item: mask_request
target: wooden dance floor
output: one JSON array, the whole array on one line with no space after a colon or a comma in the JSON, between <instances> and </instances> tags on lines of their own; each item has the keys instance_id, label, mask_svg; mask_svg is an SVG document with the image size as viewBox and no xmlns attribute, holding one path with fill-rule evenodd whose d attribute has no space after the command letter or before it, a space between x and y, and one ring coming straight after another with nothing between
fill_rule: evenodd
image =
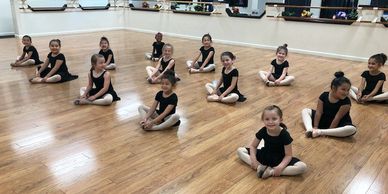
<instances>
[{"instance_id":1,"label":"wooden dance floor","mask_svg":"<svg viewBox=\"0 0 388 194\"><path fill-rule=\"evenodd\" d=\"M359 131L351 138L326 138L306 139L300 111L306 107L315 108L318 97L324 90L328 90L335 71L342 70L357 87L361 79L360 74L368 68L366 63L289 53L290 73L297 78L292 87L267 88L257 77L258 70L269 70L271 61L275 56L275 51L215 43L217 69L215 73L190 75L186 70L185 60L192 58L201 45L200 40L189 40L165 36L163 42L173 43L177 74L183 79L177 85L175 91L179 98L177 111L181 116L182 125L172 130L156 132L145 132L138 126L139 118L136 108L141 104L150 105L161 86L147 84L145 68L151 62L144 60L144 53L152 49L154 35L127 31L113 31L96 33L31 38L42 59L49 53L48 43L51 38L59 38L62 42L62 52L66 57L70 73L81 76L77 80L60 84L32 85L27 80L34 75L34 68L10 68L9 64L22 52L21 40L16 38L0 39L2 50L0 54L0 98L2 102L0 106L0 193L192 193L366 193L375 194L388 192L388 106L379 104L361 105L352 102L351 116ZM255 172L237 158L236 149L250 143L263 124L260 117L264 106L278 104L284 111L284 120L293 139L293 154L307 164L309 170L301 176L270 178L266 180L257 179ZM122 100L107 107L91 106L75 106L72 102L79 94L79 88L87 85L87 77L90 67L90 56L99 51L99 38L103 35L108 37L118 65L117 70L111 71L113 86ZM204 84L220 77L221 65L219 57L222 51L232 51L238 57L235 65L240 72L239 85L240 91L248 98L246 102L230 105L207 102ZM382 70L388 75L387 67Z\"/></svg>"}]
</instances>

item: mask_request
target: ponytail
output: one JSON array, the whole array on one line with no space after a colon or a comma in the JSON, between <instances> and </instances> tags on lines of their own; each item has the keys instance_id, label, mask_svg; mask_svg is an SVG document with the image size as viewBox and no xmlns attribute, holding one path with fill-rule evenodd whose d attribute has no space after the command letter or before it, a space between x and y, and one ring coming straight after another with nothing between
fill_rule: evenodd
<instances>
[{"instance_id":1,"label":"ponytail","mask_svg":"<svg viewBox=\"0 0 388 194\"><path fill-rule=\"evenodd\" d=\"M280 123L280 127L281 127L286 130L289 128L283 123Z\"/></svg>"},{"instance_id":2,"label":"ponytail","mask_svg":"<svg viewBox=\"0 0 388 194\"><path fill-rule=\"evenodd\" d=\"M100 46L102 41L106 41L108 43L108 47L110 47L110 45L109 41L107 37L104 36L100 38Z\"/></svg>"},{"instance_id":3,"label":"ponytail","mask_svg":"<svg viewBox=\"0 0 388 194\"><path fill-rule=\"evenodd\" d=\"M59 46L60 48L61 46L61 41L58 39L52 39L49 43L50 46L52 44L50 43L57 42Z\"/></svg>"},{"instance_id":4,"label":"ponytail","mask_svg":"<svg viewBox=\"0 0 388 194\"><path fill-rule=\"evenodd\" d=\"M97 63L98 58L104 58L104 56L100 54L93 54L91 58L91 67L90 71L94 70L94 68Z\"/></svg>"},{"instance_id":5,"label":"ponytail","mask_svg":"<svg viewBox=\"0 0 388 194\"><path fill-rule=\"evenodd\" d=\"M335 72L334 76L336 77L332 80L331 85L331 89L336 89L340 86L345 83L351 85L351 83L349 79L345 77L344 78L344 73L341 71L337 71L339 72Z\"/></svg>"},{"instance_id":6,"label":"ponytail","mask_svg":"<svg viewBox=\"0 0 388 194\"><path fill-rule=\"evenodd\" d=\"M382 53L378 54L376 54L370 57L370 59L374 59L378 64L380 64L384 65L387 60L387 58L386 54Z\"/></svg>"},{"instance_id":7,"label":"ponytail","mask_svg":"<svg viewBox=\"0 0 388 194\"><path fill-rule=\"evenodd\" d=\"M288 47L287 49L288 45L288 44L285 43L284 45L278 47L276 51L276 53L279 53L282 49L284 51L287 56L288 54Z\"/></svg>"}]
</instances>

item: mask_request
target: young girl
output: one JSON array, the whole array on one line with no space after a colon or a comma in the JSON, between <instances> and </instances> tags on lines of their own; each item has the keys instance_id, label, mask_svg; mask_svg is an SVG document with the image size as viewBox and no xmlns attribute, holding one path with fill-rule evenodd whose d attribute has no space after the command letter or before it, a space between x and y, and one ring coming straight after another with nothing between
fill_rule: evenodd
<instances>
[{"instance_id":1,"label":"young girl","mask_svg":"<svg viewBox=\"0 0 388 194\"><path fill-rule=\"evenodd\" d=\"M112 70L116 68L116 66L113 53L111 49L110 50L110 45L108 39L105 37L101 37L100 41L100 45L101 51L100 49L99 54L103 55L105 59L105 69L108 70Z\"/></svg>"},{"instance_id":2,"label":"young girl","mask_svg":"<svg viewBox=\"0 0 388 194\"><path fill-rule=\"evenodd\" d=\"M200 53L199 51L196 56L193 60L189 60L185 63L187 64L189 73L200 73L213 71L215 70L214 57L215 51L213 47L211 46L212 42L212 38L209 33L202 36L202 42L203 46L199 49ZM202 58L201 62L197 61L202 54Z\"/></svg>"},{"instance_id":3,"label":"young girl","mask_svg":"<svg viewBox=\"0 0 388 194\"><path fill-rule=\"evenodd\" d=\"M80 105L84 104L105 105L110 105L114 101L120 100L117 94L113 88L111 81L110 73L105 70L105 60L103 55L98 54L94 54L91 58L91 63L92 67L88 76L89 79L87 87L82 87L80 90L80 98L75 100L73 104ZM93 89L93 83L96 86Z\"/></svg>"},{"instance_id":4,"label":"young girl","mask_svg":"<svg viewBox=\"0 0 388 194\"><path fill-rule=\"evenodd\" d=\"M238 148L237 153L239 158L246 163L251 166L252 169L257 170L257 176L264 179L273 176L287 175L292 176L301 174L305 172L307 168L306 164L299 160L299 159L292 156L292 142L293 140L287 130L287 126L282 123L282 110L277 106L273 105L265 108L262 114L262 120L265 126L256 133L256 136L248 148L242 147ZM264 140L264 147L260 149L257 149L261 140Z\"/></svg>"},{"instance_id":5,"label":"young girl","mask_svg":"<svg viewBox=\"0 0 388 194\"><path fill-rule=\"evenodd\" d=\"M306 136L313 138L323 135L338 137L345 137L353 135L356 133L356 129L352 122L350 115L351 102L348 96L351 84L349 80L345 77L343 72L336 72L335 75L336 78L332 80L331 85L331 90L328 92L324 92L320 95L317 106L316 110L305 108L302 112L302 117L306 130Z\"/></svg>"},{"instance_id":6,"label":"young girl","mask_svg":"<svg viewBox=\"0 0 388 194\"><path fill-rule=\"evenodd\" d=\"M37 68L36 75L36 77L31 79L30 80L31 83L49 83L64 82L76 79L78 78L78 75L73 75L68 72L68 68L67 68L65 56L61 53L60 54L61 45L61 41L58 39L54 39L49 42L49 47L51 52L47 55L47 57L45 61L41 66Z\"/></svg>"},{"instance_id":7,"label":"young girl","mask_svg":"<svg viewBox=\"0 0 388 194\"><path fill-rule=\"evenodd\" d=\"M161 90L156 94L155 99L151 107L148 107L143 105L139 106L138 110L140 115L142 119L140 123L141 127L145 130L149 131L162 130L169 128L173 126L179 126L180 122L180 116L176 112L176 108L178 101L178 97L173 91L176 81L174 73L172 70L167 70L163 75L161 82ZM156 108L159 104L159 109Z\"/></svg>"},{"instance_id":8,"label":"young girl","mask_svg":"<svg viewBox=\"0 0 388 194\"><path fill-rule=\"evenodd\" d=\"M288 61L286 59L288 53L287 44L282 45L284 46L280 46L277 48L276 55L276 59L274 59L271 63L271 68L269 72L261 71L259 71L259 77L264 81L267 86L283 86L290 85L295 79L295 77L291 76L288 75L288 71L289 65Z\"/></svg>"},{"instance_id":9,"label":"young girl","mask_svg":"<svg viewBox=\"0 0 388 194\"><path fill-rule=\"evenodd\" d=\"M373 101L381 101L388 100L388 92L383 93L383 85L386 78L385 74L379 70L385 63L388 57L383 53L377 54L370 57L368 61L368 67L369 71L365 71L361 74L362 80L359 88L352 86L350 92L350 96L358 102L363 103Z\"/></svg>"},{"instance_id":10,"label":"young girl","mask_svg":"<svg viewBox=\"0 0 388 194\"><path fill-rule=\"evenodd\" d=\"M151 45L153 46L153 50L152 53L145 53L145 55L146 59L154 61L159 61L162 55L162 50L165 43L163 42L162 41L163 36L162 33L158 32L155 36L155 40L157 40Z\"/></svg>"},{"instance_id":11,"label":"young girl","mask_svg":"<svg viewBox=\"0 0 388 194\"><path fill-rule=\"evenodd\" d=\"M208 101L216 101L226 103L233 103L237 101L242 102L247 99L239 92L238 87L238 78L239 74L237 69L233 65L236 58L232 53L227 51L221 54L221 60L223 65L222 74L218 82L213 84L208 82L205 86L209 96L207 98ZM222 83L224 87L220 87Z\"/></svg>"},{"instance_id":12,"label":"young girl","mask_svg":"<svg viewBox=\"0 0 388 194\"><path fill-rule=\"evenodd\" d=\"M23 66L38 65L44 62L40 61L38 52L34 46L32 46L32 45L31 37L27 35L24 36L23 35L22 41L23 45L25 45L23 49L23 53L20 57L19 56L15 62L10 64L11 66L16 67Z\"/></svg>"},{"instance_id":13,"label":"young girl","mask_svg":"<svg viewBox=\"0 0 388 194\"><path fill-rule=\"evenodd\" d=\"M163 47L162 52L163 50L163 55L161 59L159 59L159 61L156 67L148 66L146 67L146 71L148 75L147 79L149 83L153 84L160 83L163 76L166 71L169 70L175 71L175 61L172 57L173 51L173 47L172 45L167 43ZM175 74L177 80L178 79L179 80L178 76L179 75Z\"/></svg>"}]
</instances>

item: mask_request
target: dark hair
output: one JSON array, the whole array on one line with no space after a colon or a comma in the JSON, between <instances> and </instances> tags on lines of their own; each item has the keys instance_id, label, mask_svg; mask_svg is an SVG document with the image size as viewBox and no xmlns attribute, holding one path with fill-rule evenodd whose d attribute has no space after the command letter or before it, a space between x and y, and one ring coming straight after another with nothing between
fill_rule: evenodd
<instances>
[{"instance_id":1,"label":"dark hair","mask_svg":"<svg viewBox=\"0 0 388 194\"><path fill-rule=\"evenodd\" d=\"M92 66L90 70L94 70L94 65L96 65L98 57L99 58L104 58L104 56L100 54L93 54L91 58L91 64Z\"/></svg>"},{"instance_id":2,"label":"dark hair","mask_svg":"<svg viewBox=\"0 0 388 194\"><path fill-rule=\"evenodd\" d=\"M202 38L202 43L204 41L205 37L208 37L210 41L211 42L212 42L212 38L210 34L208 33L206 34L204 34Z\"/></svg>"},{"instance_id":3,"label":"dark hair","mask_svg":"<svg viewBox=\"0 0 388 194\"><path fill-rule=\"evenodd\" d=\"M61 47L61 41L58 39L52 39L49 43L50 46L52 42L57 42L60 47Z\"/></svg>"},{"instance_id":4,"label":"dark hair","mask_svg":"<svg viewBox=\"0 0 388 194\"><path fill-rule=\"evenodd\" d=\"M28 35L24 35L22 38L22 39L27 38L31 41L32 41L30 36Z\"/></svg>"},{"instance_id":5,"label":"dark hair","mask_svg":"<svg viewBox=\"0 0 388 194\"><path fill-rule=\"evenodd\" d=\"M223 56L227 56L233 60L237 59L236 58L236 56L232 53L228 51L226 51L222 53L220 57L222 58Z\"/></svg>"},{"instance_id":6,"label":"dark hair","mask_svg":"<svg viewBox=\"0 0 388 194\"><path fill-rule=\"evenodd\" d=\"M351 85L351 83L349 79L345 77L344 78L344 73L341 71L337 71L339 72L335 72L334 76L336 77L332 80L331 85L331 89L336 89L340 86L345 83Z\"/></svg>"},{"instance_id":7,"label":"dark hair","mask_svg":"<svg viewBox=\"0 0 388 194\"><path fill-rule=\"evenodd\" d=\"M376 54L370 57L370 59L374 59L377 63L384 65L387 60L387 58L386 54L382 53L378 54Z\"/></svg>"},{"instance_id":8,"label":"dark hair","mask_svg":"<svg viewBox=\"0 0 388 194\"><path fill-rule=\"evenodd\" d=\"M172 85L173 87L176 83L176 81L175 72L173 70L167 69L164 73L162 79L166 79L169 80L169 81Z\"/></svg>"},{"instance_id":9,"label":"dark hair","mask_svg":"<svg viewBox=\"0 0 388 194\"><path fill-rule=\"evenodd\" d=\"M102 41L106 41L108 44L109 47L110 45L109 41L107 37L104 36L100 38L100 45Z\"/></svg>"},{"instance_id":10,"label":"dark hair","mask_svg":"<svg viewBox=\"0 0 388 194\"><path fill-rule=\"evenodd\" d=\"M286 55L288 55L288 47L287 49L288 45L286 43L283 45L278 47L276 51L276 53L281 52L279 51L284 50Z\"/></svg>"},{"instance_id":11,"label":"dark hair","mask_svg":"<svg viewBox=\"0 0 388 194\"><path fill-rule=\"evenodd\" d=\"M264 118L264 112L266 111L270 111L275 110L275 111L281 119L283 117L283 113L281 109L276 105L271 105L266 107L265 107L262 113L261 119L263 120ZM287 127L284 123L280 123L280 126L285 129L287 129Z\"/></svg>"},{"instance_id":12,"label":"dark hair","mask_svg":"<svg viewBox=\"0 0 388 194\"><path fill-rule=\"evenodd\" d=\"M174 48L173 47L170 43L166 43L166 45L165 43L162 49L163 52L167 47L170 47L173 53Z\"/></svg>"},{"instance_id":13,"label":"dark hair","mask_svg":"<svg viewBox=\"0 0 388 194\"><path fill-rule=\"evenodd\" d=\"M163 34L160 32L159 32L155 34L155 38L159 35L163 37Z\"/></svg>"}]
</instances>

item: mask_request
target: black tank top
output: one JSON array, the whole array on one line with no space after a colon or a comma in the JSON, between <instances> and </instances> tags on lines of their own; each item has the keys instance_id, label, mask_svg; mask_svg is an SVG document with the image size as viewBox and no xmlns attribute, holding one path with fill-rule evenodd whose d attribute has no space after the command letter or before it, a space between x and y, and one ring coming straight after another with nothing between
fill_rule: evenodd
<instances>
[{"instance_id":1,"label":"black tank top","mask_svg":"<svg viewBox=\"0 0 388 194\"><path fill-rule=\"evenodd\" d=\"M161 60L161 66L159 70L161 72L163 72L167 67L171 60L174 60L173 59L172 57L170 60L166 61L165 62L163 57ZM174 63L171 69L172 71L176 71L174 70L175 68L175 63Z\"/></svg>"},{"instance_id":2,"label":"black tank top","mask_svg":"<svg viewBox=\"0 0 388 194\"><path fill-rule=\"evenodd\" d=\"M99 77L95 78L93 75L93 70L91 70L90 73L91 73L91 77L93 82L96 87L95 89L96 91L100 91L104 86L104 75L106 71L104 71ZM114 90L113 86L111 81L107 92L104 94L102 96L108 93L112 95L113 97L113 101L115 101L120 100L120 99L117 94Z\"/></svg>"}]
</instances>

